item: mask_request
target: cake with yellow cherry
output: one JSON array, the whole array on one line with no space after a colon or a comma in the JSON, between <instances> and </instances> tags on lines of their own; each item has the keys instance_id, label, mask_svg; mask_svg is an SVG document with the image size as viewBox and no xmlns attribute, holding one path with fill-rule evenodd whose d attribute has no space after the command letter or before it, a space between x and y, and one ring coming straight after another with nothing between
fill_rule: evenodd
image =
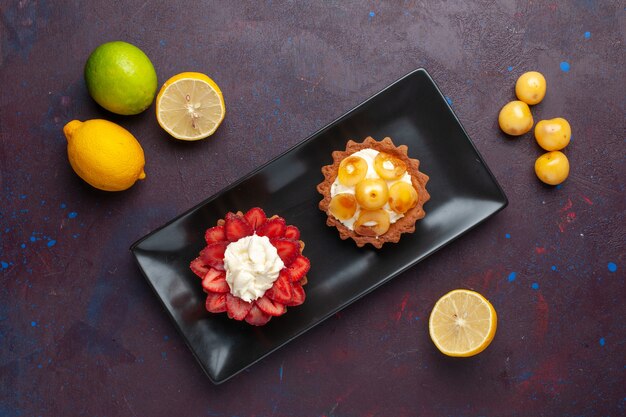
<instances>
[{"instance_id":1,"label":"cake with yellow cherry","mask_svg":"<svg viewBox=\"0 0 626 417\"><path fill-rule=\"evenodd\" d=\"M429 177L419 170L420 160L409 158L406 145L395 146L391 138L386 137L380 142L368 136L361 144L351 140L347 142L345 151L336 151L332 152L333 164L321 167L325 180L317 186L317 190L323 197L319 204L319 208L328 215L326 225L337 228L341 239L353 239L359 247L370 244L379 249L385 242L397 243L403 233L414 233L416 221L425 217L423 205L431 198L425 187Z\"/></svg>"}]
</instances>

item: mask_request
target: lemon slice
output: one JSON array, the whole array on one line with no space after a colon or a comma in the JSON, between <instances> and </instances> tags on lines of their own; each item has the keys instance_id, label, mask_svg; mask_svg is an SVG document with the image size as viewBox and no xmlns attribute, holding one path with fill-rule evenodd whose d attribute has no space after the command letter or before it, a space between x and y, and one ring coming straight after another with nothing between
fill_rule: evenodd
<instances>
[{"instance_id":1,"label":"lemon slice","mask_svg":"<svg viewBox=\"0 0 626 417\"><path fill-rule=\"evenodd\" d=\"M156 99L156 114L159 125L172 136L177 139L191 141L203 139L213 134L224 119L225 113L225 105L222 93L217 84L205 74L194 72L184 72L172 77L164 83Z\"/></svg>"},{"instance_id":2,"label":"lemon slice","mask_svg":"<svg viewBox=\"0 0 626 417\"><path fill-rule=\"evenodd\" d=\"M488 300L478 293L473 291L462 289L458 289L450 292L439 299L433 308L429 321L429 330L431 339L439 350L447 356L462 357L467 357L475 355L483 351L491 342L495 335L497 324L497 316L495 310Z\"/></svg>"}]
</instances>

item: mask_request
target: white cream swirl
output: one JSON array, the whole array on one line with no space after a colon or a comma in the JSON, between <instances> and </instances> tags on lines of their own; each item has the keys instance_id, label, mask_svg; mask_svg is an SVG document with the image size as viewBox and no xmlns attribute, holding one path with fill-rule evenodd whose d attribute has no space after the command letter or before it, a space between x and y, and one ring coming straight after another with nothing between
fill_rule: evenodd
<instances>
[{"instance_id":1,"label":"white cream swirl","mask_svg":"<svg viewBox=\"0 0 626 417\"><path fill-rule=\"evenodd\" d=\"M267 237L254 234L240 239L227 245L224 256L224 265L226 272L226 280L233 295L249 302L262 297L266 291L272 287L284 265L275 248Z\"/></svg>"}]
</instances>

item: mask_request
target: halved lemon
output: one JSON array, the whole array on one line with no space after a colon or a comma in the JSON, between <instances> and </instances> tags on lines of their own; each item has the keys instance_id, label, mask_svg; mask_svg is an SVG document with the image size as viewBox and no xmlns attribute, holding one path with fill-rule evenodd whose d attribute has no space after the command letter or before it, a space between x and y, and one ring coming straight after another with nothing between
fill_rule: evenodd
<instances>
[{"instance_id":1,"label":"halved lemon","mask_svg":"<svg viewBox=\"0 0 626 417\"><path fill-rule=\"evenodd\" d=\"M173 76L165 82L156 98L156 114L159 125L172 136L177 139L191 141L203 139L213 134L224 119L225 113L225 105L222 93L217 84L205 74L194 72L185 72Z\"/></svg>"},{"instance_id":2,"label":"halved lemon","mask_svg":"<svg viewBox=\"0 0 626 417\"><path fill-rule=\"evenodd\" d=\"M496 311L488 300L479 293L464 289L458 289L450 292L439 299L433 308L429 321L429 330L431 339L439 350L447 356L462 357L467 357L475 355L483 351L491 342L495 335L497 324L497 318Z\"/></svg>"}]
</instances>

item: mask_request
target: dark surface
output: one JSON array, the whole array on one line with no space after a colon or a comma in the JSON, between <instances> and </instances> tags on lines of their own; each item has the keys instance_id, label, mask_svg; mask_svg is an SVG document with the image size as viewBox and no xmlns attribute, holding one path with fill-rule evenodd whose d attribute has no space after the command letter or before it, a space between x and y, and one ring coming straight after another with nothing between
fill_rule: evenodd
<instances>
[{"instance_id":1,"label":"dark surface","mask_svg":"<svg viewBox=\"0 0 626 417\"><path fill-rule=\"evenodd\" d=\"M0 416L168 416L174 414L220 416L616 416L625 414L624 202L624 65L624 3L611 1L337 2L218 2L201 6L163 1L118 3L11 0L1 3L0 95L0 244ZM222 385L215 386L206 378L127 250L132 242L259 167L405 74L421 66L430 72L509 198L509 206L487 222ZM117 117L99 108L87 94L81 71L90 52L101 43L118 39L138 45L154 61L160 84L177 72L192 70L208 73L222 87L228 111L225 121L212 138L196 143L178 143L158 128L153 107L139 116ZM70 120L101 117L120 123L139 139L146 154L146 179L126 192L112 194L94 190L75 175L67 162L62 126ZM513 96L514 79L527 70L540 70L549 82L546 99L531 109L536 120L564 116L572 124L573 140L565 150L573 169L562 187L543 186L531 169L541 151L530 135L509 139L497 127L497 112ZM427 319L434 302L446 292L461 287L476 289L492 301L500 319L493 345L474 359L456 360L440 356L428 338Z\"/></svg>"},{"instance_id":2,"label":"dark surface","mask_svg":"<svg viewBox=\"0 0 626 417\"><path fill-rule=\"evenodd\" d=\"M210 378L215 382L220 383L409 268L506 207L506 198L482 161L445 100L424 69L414 71L265 166L147 237L132 248L142 270ZM258 328L229 320L224 314L214 315L203 311L206 296L196 275L190 271L189 264L206 245L203 232L224 217L229 208L246 210L260 204L270 215L277 214L299 227L312 268L307 275L306 302L295 310L290 308L287 315ZM332 163L331 152L345 149L347 138L365 138L369 133L381 139L387 135L409 148L409 156L423 158L426 162L419 167L434 179L426 185L434 193L425 206L428 216L416 224L415 233L403 236L400 243L377 249L370 247L358 248L352 240L341 241L336 230L324 227L326 217L317 207L322 197L315 188L321 181L320 167Z\"/></svg>"}]
</instances>

